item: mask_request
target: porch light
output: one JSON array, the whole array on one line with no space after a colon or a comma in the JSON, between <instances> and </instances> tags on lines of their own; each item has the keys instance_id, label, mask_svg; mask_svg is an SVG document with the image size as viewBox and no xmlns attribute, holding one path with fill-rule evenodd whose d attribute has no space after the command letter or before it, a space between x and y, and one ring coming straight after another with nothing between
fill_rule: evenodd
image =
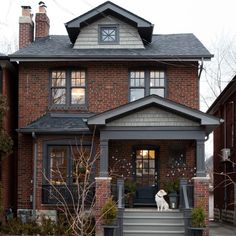
<instances>
[{"instance_id":1,"label":"porch light","mask_svg":"<svg viewBox=\"0 0 236 236\"><path fill-rule=\"evenodd\" d=\"M168 195L169 199L170 206L168 206L172 209L176 209L177 208L178 200L178 194L175 192L173 192Z\"/></svg>"}]
</instances>

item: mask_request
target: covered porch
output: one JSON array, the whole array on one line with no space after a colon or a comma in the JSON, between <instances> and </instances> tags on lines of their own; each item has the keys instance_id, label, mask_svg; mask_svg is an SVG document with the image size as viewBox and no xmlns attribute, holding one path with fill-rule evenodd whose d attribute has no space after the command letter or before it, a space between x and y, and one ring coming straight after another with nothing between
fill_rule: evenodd
<instances>
[{"instance_id":1,"label":"covered porch","mask_svg":"<svg viewBox=\"0 0 236 236\"><path fill-rule=\"evenodd\" d=\"M90 128L96 127L99 133L100 139L100 158L99 175L96 179L97 184L96 191L96 197L97 211L101 208L105 201L111 194L111 184L116 174L132 181L137 184L136 198L134 203L137 205L155 205L154 199L154 195L160 188L164 188L164 181L172 180L181 177L190 181L194 184L194 205L204 204L206 211L208 211L208 198L206 192L208 192L208 184L205 171L205 142L209 134L220 123L219 119L194 109L179 104L164 98L154 95L150 96L94 116L89 118L87 123ZM179 172L177 177L171 172L174 167L174 172ZM126 172L120 169L126 169Z\"/></svg>"}]
</instances>

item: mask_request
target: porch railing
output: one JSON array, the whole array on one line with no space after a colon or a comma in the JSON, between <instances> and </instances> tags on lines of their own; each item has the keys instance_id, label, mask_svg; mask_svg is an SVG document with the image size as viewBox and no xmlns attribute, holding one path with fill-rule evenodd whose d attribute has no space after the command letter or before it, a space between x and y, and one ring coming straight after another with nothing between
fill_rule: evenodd
<instances>
[{"instance_id":1,"label":"porch railing","mask_svg":"<svg viewBox=\"0 0 236 236\"><path fill-rule=\"evenodd\" d=\"M189 230L191 218L191 211L193 207L194 202L193 193L193 185L188 183L188 181L184 179L181 179L180 182L180 210L182 210L184 215L185 231L185 236L191 235L190 231Z\"/></svg>"},{"instance_id":2,"label":"porch railing","mask_svg":"<svg viewBox=\"0 0 236 236\"><path fill-rule=\"evenodd\" d=\"M124 205L124 180L122 179L117 179L117 182L111 185L111 192L114 199L117 203L118 210L117 223L118 227L116 229L115 235L118 236L123 236L123 223Z\"/></svg>"}]
</instances>

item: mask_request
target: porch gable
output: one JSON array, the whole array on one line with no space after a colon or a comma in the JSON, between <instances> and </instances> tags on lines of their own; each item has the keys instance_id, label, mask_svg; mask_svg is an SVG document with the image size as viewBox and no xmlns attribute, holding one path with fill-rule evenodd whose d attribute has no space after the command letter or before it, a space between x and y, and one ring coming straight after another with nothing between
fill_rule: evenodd
<instances>
[{"instance_id":1,"label":"porch gable","mask_svg":"<svg viewBox=\"0 0 236 236\"><path fill-rule=\"evenodd\" d=\"M165 127L172 126L179 126L183 127L190 126L197 126L201 125L199 123L185 118L176 114L166 111L165 110L158 107L152 106L133 113L117 119L110 122L108 120L107 126L110 127L121 127L121 126L125 127L136 126L141 127L145 127L149 126L156 127L156 126L160 127L167 126Z\"/></svg>"}]
</instances>

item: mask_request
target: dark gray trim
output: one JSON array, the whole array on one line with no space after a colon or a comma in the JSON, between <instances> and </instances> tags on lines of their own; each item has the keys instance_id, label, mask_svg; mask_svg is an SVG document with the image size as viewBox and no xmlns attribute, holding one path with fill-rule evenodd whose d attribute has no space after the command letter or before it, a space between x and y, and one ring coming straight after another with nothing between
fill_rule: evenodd
<instances>
[{"instance_id":1,"label":"dark gray trim","mask_svg":"<svg viewBox=\"0 0 236 236\"><path fill-rule=\"evenodd\" d=\"M58 55L57 57L53 56L42 56L38 55L33 56L31 55L15 56L17 57L12 56L10 60L12 62L28 62L49 61L77 61L75 62L82 61L134 61L141 61L146 60L156 62L159 60L159 62L163 62L167 61L174 62L197 62L203 59L204 57L204 60L211 60L212 55L211 57L210 57L206 55L198 56L188 56L190 57L177 55L175 56L162 56L164 57L152 55L146 54L148 55L137 55L133 56L129 55L123 56L125 55L119 56L110 55L97 56L93 55L75 56L70 55L66 56L62 55Z\"/></svg>"},{"instance_id":2,"label":"dark gray trim","mask_svg":"<svg viewBox=\"0 0 236 236\"><path fill-rule=\"evenodd\" d=\"M147 131L202 131L204 130L200 125L198 126L192 126L194 127L188 126L190 127L182 126L172 126L174 127L169 126L153 127L142 126L136 127L126 127L128 126L123 127L119 127L105 126L100 128L100 130L105 131L142 131L140 132Z\"/></svg>"},{"instance_id":3,"label":"dark gray trim","mask_svg":"<svg viewBox=\"0 0 236 236\"><path fill-rule=\"evenodd\" d=\"M119 131L120 130L114 131L105 131L101 130L100 132L100 136L101 140L111 140L109 139L116 140L131 140L129 139L138 140L176 140L174 139L192 140L197 139L204 140L206 135L204 131L190 131L192 130L186 131L187 130L180 131L166 130L160 131L156 130L150 131L152 130L146 130L148 131L143 130L137 131L139 130Z\"/></svg>"},{"instance_id":4,"label":"dark gray trim","mask_svg":"<svg viewBox=\"0 0 236 236\"><path fill-rule=\"evenodd\" d=\"M47 129L40 129L36 128L36 129L21 128L16 130L16 131L20 133L31 134L29 133L35 132L37 134L87 134L91 134L91 131L87 128L75 129L71 128L63 129L64 128L58 129L51 129L53 128Z\"/></svg>"},{"instance_id":5,"label":"dark gray trim","mask_svg":"<svg viewBox=\"0 0 236 236\"><path fill-rule=\"evenodd\" d=\"M204 139L200 140L202 139L196 141L196 162L197 166L196 175L198 177L204 177L206 176L205 165L205 141Z\"/></svg>"},{"instance_id":6,"label":"dark gray trim","mask_svg":"<svg viewBox=\"0 0 236 236\"><path fill-rule=\"evenodd\" d=\"M108 168L109 162L108 164L109 160L108 161L109 157L109 154L108 139L102 139L101 137L100 142L100 172L99 176L102 177L108 177Z\"/></svg>"}]
</instances>

